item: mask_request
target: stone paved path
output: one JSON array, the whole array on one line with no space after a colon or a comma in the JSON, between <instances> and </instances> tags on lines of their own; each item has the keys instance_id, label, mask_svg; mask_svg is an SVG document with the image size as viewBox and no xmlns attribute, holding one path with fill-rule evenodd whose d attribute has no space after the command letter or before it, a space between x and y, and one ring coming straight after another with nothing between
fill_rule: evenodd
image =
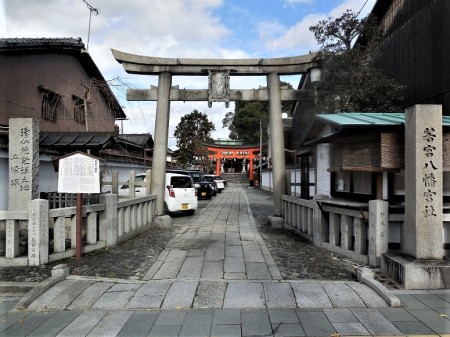
<instances>
[{"instance_id":1,"label":"stone paved path","mask_svg":"<svg viewBox=\"0 0 450 337\"><path fill-rule=\"evenodd\" d=\"M405 308L392 308L372 289L359 282L345 281L313 281L283 280L256 228L244 191L240 184L230 186L215 198L205 210L193 217L189 224L180 228L142 280L125 280L75 276L70 276L44 292L23 311L15 311L16 299L0 299L0 336L329 336L404 335L409 334L433 335L450 333L450 320L446 317L450 310L450 291L397 293Z\"/></svg>"},{"instance_id":2,"label":"stone paved path","mask_svg":"<svg viewBox=\"0 0 450 337\"><path fill-rule=\"evenodd\" d=\"M238 183L227 188L223 193L219 194L205 210L193 218L186 226L182 226L141 281L117 280L72 276L52 287L33 302L28 308L35 310L51 309L74 310L99 309L107 310L124 309L172 309L205 308L261 309L272 308L310 308L387 307L386 302L370 288L358 282L324 282L283 280L265 244L257 230L243 189Z\"/></svg>"}]
</instances>

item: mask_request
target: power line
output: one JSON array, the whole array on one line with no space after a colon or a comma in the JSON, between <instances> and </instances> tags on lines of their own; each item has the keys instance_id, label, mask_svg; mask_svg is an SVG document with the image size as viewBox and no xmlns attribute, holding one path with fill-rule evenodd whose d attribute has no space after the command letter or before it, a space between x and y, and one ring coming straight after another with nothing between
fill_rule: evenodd
<instances>
[{"instance_id":1,"label":"power line","mask_svg":"<svg viewBox=\"0 0 450 337\"><path fill-rule=\"evenodd\" d=\"M98 15L99 13L98 9L95 8L91 5L85 0L82 1L87 5L87 6L90 12L89 20L88 35L86 50L88 50L89 46L90 35L91 21L92 13L95 13L95 15Z\"/></svg>"},{"instance_id":2,"label":"power line","mask_svg":"<svg viewBox=\"0 0 450 337\"><path fill-rule=\"evenodd\" d=\"M368 0L365 1L365 2L359 11L358 10L357 16L359 16L359 15L364 8L368 2Z\"/></svg>"}]
</instances>

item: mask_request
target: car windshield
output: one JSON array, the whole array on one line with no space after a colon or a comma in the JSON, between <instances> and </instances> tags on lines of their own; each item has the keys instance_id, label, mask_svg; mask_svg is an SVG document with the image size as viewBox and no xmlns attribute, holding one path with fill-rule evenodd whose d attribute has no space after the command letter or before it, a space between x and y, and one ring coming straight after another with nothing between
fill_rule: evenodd
<instances>
[{"instance_id":1,"label":"car windshield","mask_svg":"<svg viewBox=\"0 0 450 337\"><path fill-rule=\"evenodd\" d=\"M193 180L196 182L202 181L202 176L204 176L200 173L195 172L191 172L190 174Z\"/></svg>"},{"instance_id":2,"label":"car windshield","mask_svg":"<svg viewBox=\"0 0 450 337\"><path fill-rule=\"evenodd\" d=\"M135 186L145 186L145 181L144 183L145 177L146 176L136 176L135 179Z\"/></svg>"},{"instance_id":3,"label":"car windshield","mask_svg":"<svg viewBox=\"0 0 450 337\"><path fill-rule=\"evenodd\" d=\"M209 176L206 176L204 177L206 181L211 182L215 181L214 180L214 178Z\"/></svg>"},{"instance_id":4,"label":"car windshield","mask_svg":"<svg viewBox=\"0 0 450 337\"><path fill-rule=\"evenodd\" d=\"M140 176L135 176L135 187L138 186L143 187L141 186L145 186L145 180L146 176L144 175L138 175ZM121 185L120 189L128 189L129 187L129 182L128 180L125 184Z\"/></svg>"},{"instance_id":5,"label":"car windshield","mask_svg":"<svg viewBox=\"0 0 450 337\"><path fill-rule=\"evenodd\" d=\"M181 177L177 176L175 177L171 177L171 179L170 183L173 188L192 188L192 181L190 177L189 176Z\"/></svg>"}]
</instances>

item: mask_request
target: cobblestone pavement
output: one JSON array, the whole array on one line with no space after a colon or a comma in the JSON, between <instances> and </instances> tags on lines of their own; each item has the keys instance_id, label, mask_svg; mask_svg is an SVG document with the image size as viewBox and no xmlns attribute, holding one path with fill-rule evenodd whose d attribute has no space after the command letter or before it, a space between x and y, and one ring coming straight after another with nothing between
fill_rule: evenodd
<instances>
[{"instance_id":1,"label":"cobblestone pavement","mask_svg":"<svg viewBox=\"0 0 450 337\"><path fill-rule=\"evenodd\" d=\"M69 265L71 275L93 276L113 278L133 279L138 280L142 278L155 261L166 245L175 233L176 228L154 226L140 235L115 247L107 248L84 255L80 260L71 258L38 267L14 267L0 268L0 280L4 281L27 282L40 282L50 277L51 270L55 265L63 263ZM316 247L302 239L295 234L283 229L274 229L267 226L267 220L273 211L273 198L270 192L243 186L246 195L257 227L273 258L283 278L291 280L349 280L354 279L353 270L356 265L349 260L327 251ZM175 223L180 222L175 219Z\"/></svg>"}]
</instances>

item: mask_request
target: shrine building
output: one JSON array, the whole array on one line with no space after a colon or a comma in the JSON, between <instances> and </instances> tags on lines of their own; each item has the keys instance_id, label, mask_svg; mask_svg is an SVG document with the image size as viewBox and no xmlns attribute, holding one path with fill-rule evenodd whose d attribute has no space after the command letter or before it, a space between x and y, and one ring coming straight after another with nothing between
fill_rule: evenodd
<instances>
[{"instance_id":1,"label":"shrine building","mask_svg":"<svg viewBox=\"0 0 450 337\"><path fill-rule=\"evenodd\" d=\"M245 159L249 164L248 170L249 174L249 180L251 183L254 179L253 171L254 169L254 160L260 158L260 146L252 145L217 145L207 144L206 146L208 150L208 159L215 160L216 166L215 174L220 176L221 168L221 163L223 159L228 160L238 159L241 160Z\"/></svg>"}]
</instances>

